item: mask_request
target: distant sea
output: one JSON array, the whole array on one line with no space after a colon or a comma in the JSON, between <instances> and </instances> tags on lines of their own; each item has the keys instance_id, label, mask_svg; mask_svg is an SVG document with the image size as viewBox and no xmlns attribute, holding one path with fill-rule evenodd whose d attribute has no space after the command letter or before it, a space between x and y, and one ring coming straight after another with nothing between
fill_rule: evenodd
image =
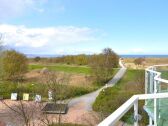
<instances>
[{"instance_id":1,"label":"distant sea","mask_svg":"<svg viewBox=\"0 0 168 126\"><path fill-rule=\"evenodd\" d=\"M168 58L168 55L118 55L122 58ZM31 58L38 57L36 56L47 58L57 57L61 57L64 55L58 55L60 54L54 55L46 54L42 55L44 54L26 54L27 57Z\"/></svg>"}]
</instances>

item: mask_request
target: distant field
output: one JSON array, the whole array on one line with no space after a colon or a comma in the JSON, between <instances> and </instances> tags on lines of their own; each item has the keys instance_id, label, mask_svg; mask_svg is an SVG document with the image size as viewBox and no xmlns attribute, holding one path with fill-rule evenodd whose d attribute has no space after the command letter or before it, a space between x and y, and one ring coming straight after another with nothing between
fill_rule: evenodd
<instances>
[{"instance_id":1,"label":"distant field","mask_svg":"<svg viewBox=\"0 0 168 126\"><path fill-rule=\"evenodd\" d=\"M168 58L145 58L146 60L147 65L151 65L164 64L168 64ZM135 59L136 58L124 58L124 61L127 63L133 63Z\"/></svg>"},{"instance_id":2,"label":"distant field","mask_svg":"<svg viewBox=\"0 0 168 126\"><path fill-rule=\"evenodd\" d=\"M29 70L41 69L45 67L49 69L50 70L57 71L61 71L71 73L77 73L86 74L90 74L91 72L91 68L86 66L74 66L61 64L49 65L34 64L30 64L29 66Z\"/></svg>"},{"instance_id":3,"label":"distant field","mask_svg":"<svg viewBox=\"0 0 168 126\"><path fill-rule=\"evenodd\" d=\"M168 58L145 58L145 64L143 67L142 65L138 66L134 64L134 60L137 58L124 58L125 66L126 64L127 68L136 69L144 69L149 66L163 64L168 64Z\"/></svg>"}]
</instances>

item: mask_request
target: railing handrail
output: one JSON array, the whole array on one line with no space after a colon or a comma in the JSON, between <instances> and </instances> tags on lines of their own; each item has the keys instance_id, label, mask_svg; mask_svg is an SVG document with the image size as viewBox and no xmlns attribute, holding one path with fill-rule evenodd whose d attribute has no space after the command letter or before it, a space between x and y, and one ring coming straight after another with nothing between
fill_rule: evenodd
<instances>
[{"instance_id":1,"label":"railing handrail","mask_svg":"<svg viewBox=\"0 0 168 126\"><path fill-rule=\"evenodd\" d=\"M153 68L160 67L168 66L168 64L163 64L159 65L154 65L147 68L146 67L146 71L156 74L154 78L154 80L159 81L164 83L168 83L168 80L164 79L159 76L161 76L161 72L160 72L153 70Z\"/></svg>"},{"instance_id":2,"label":"railing handrail","mask_svg":"<svg viewBox=\"0 0 168 126\"><path fill-rule=\"evenodd\" d=\"M139 100L153 99L164 98L168 98L168 93L159 93L155 94L143 94L135 95L133 96L122 105L115 111L109 116L99 124L97 125L100 126L111 126L115 125L117 121L119 121L126 112L128 112L129 109L130 111L131 106L132 108L134 104Z\"/></svg>"}]
</instances>

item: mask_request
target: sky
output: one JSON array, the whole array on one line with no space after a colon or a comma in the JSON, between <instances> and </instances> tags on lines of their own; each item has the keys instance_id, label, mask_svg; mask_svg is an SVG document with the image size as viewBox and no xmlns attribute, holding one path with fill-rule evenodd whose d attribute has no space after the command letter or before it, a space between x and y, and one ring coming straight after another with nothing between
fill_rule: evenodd
<instances>
[{"instance_id":1,"label":"sky","mask_svg":"<svg viewBox=\"0 0 168 126\"><path fill-rule=\"evenodd\" d=\"M0 32L2 36L2 40L5 47L19 51L26 54L49 54L53 55L58 54L75 54L86 53L86 54L101 53L102 49L108 47L113 49L117 54L168 54L168 1L166 0L0 0Z\"/></svg>"}]
</instances>

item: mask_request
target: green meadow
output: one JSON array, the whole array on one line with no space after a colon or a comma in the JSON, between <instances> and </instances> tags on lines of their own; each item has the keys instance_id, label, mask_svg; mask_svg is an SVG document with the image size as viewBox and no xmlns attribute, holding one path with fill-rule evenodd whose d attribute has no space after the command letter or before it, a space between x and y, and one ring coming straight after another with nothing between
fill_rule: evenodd
<instances>
[{"instance_id":1,"label":"green meadow","mask_svg":"<svg viewBox=\"0 0 168 126\"><path fill-rule=\"evenodd\" d=\"M61 71L69 73L73 73L84 74L88 75L91 74L91 68L87 66L75 66L71 65L57 64L48 65L36 64L30 64L29 66L29 70L41 69L44 68L44 67L50 69L48 70L57 71Z\"/></svg>"}]
</instances>

